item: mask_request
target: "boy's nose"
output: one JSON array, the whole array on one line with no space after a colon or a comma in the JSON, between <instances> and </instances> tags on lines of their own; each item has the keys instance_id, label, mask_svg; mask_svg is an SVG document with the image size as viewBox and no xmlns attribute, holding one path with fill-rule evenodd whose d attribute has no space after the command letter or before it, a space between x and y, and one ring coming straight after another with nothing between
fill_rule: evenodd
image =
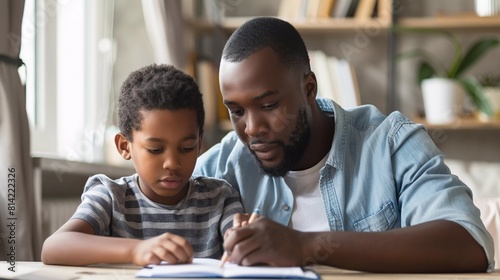
<instances>
[{"instance_id":1,"label":"boy's nose","mask_svg":"<svg viewBox=\"0 0 500 280\"><path fill-rule=\"evenodd\" d=\"M180 163L176 156L168 155L164 160L163 165L163 169L175 170L180 168Z\"/></svg>"}]
</instances>

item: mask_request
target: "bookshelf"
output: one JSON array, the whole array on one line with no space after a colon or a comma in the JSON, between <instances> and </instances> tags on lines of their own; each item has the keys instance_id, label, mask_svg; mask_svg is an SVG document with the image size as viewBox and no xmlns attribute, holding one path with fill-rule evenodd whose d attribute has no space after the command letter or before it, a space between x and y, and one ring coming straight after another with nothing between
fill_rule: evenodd
<instances>
[{"instance_id":1,"label":"bookshelf","mask_svg":"<svg viewBox=\"0 0 500 280\"><path fill-rule=\"evenodd\" d=\"M325 19L295 20L287 20L293 25L294 25L301 34L312 35L316 35L333 34L339 32L351 32L354 30L362 28L377 28L384 32L388 32L392 26L390 20L377 18L371 19L359 20L352 18L346 19L324 18ZM197 33L211 33L215 28L219 28L229 34L238 28L238 27L251 18L252 17L226 17L219 23L215 23L206 19L186 19L187 25Z\"/></svg>"},{"instance_id":2,"label":"bookshelf","mask_svg":"<svg viewBox=\"0 0 500 280\"><path fill-rule=\"evenodd\" d=\"M392 12L392 0L282 0L274 1L269 2L279 3L278 11L269 16L275 16L286 20L292 24L300 31L309 34L318 34L347 31L352 31L361 28L378 28L382 30L388 30L391 28ZM245 22L255 16L261 15L243 16L231 16L216 14L222 13L220 5L216 0L206 0L202 4L193 2L187 5L189 10L184 15L187 25L196 33L213 32L215 28L220 28L226 32L231 33ZM354 7L349 15L334 15L336 6L345 5ZM306 10L311 9L306 5L315 5L317 12L312 14ZM254 1L255 5L260 5L262 1ZM328 11L320 10L326 8Z\"/></svg>"},{"instance_id":3,"label":"bookshelf","mask_svg":"<svg viewBox=\"0 0 500 280\"><path fill-rule=\"evenodd\" d=\"M411 13L408 15L403 15L397 14L393 19L393 26L397 27L421 29L434 30L444 30L452 33L457 36L465 48L469 42L474 42L471 38L484 36L491 37L500 37L500 15L482 17L475 14L471 3L465 10L450 8L447 9L443 0L440 5L435 3L430 4L434 9L431 11L423 11L423 9L416 13ZM500 132L500 124L498 120L486 121L481 120L475 115L468 118L460 118L452 123L446 124L428 124L425 119L420 117L412 119L416 122L422 123L430 130L438 129L442 130L469 133L473 131L479 131L483 132L495 130ZM481 68L484 61L479 61L478 66L472 67L470 73L477 72L472 75L477 78L485 72L500 74L497 67L491 67L488 69ZM398 33L394 32L393 36L398 45L402 42L411 41L414 34L406 33ZM442 39L438 36L433 38L431 34L428 38L417 37L426 41L416 43L422 46L428 42L432 43L432 40L438 41ZM400 67L393 77L393 81L399 81L404 74L400 74L402 69ZM414 4L413 9L420 5L425 5L425 0L418 4L405 0L403 5L409 5ZM397 63L392 59L393 67L397 68ZM494 54L488 54L490 58L495 57ZM448 55L447 53L441 52L442 55ZM452 63L443 59L445 63ZM396 47L397 52L402 50ZM462 6L466 6L462 2ZM404 87L408 87L407 83Z\"/></svg>"},{"instance_id":4,"label":"bookshelf","mask_svg":"<svg viewBox=\"0 0 500 280\"><path fill-rule=\"evenodd\" d=\"M383 43L383 51L386 52L386 43L392 27L392 0L358 0L365 3L368 10L364 10L364 15L357 15L353 14L348 17L333 17L333 15L308 17L304 15L290 14L280 17L294 25L301 34L309 48L309 42L326 38L335 38L340 35L348 39L342 39L354 46L353 33L356 31L377 33L370 36L369 40L377 40ZM252 2L253 8L264 5L274 5L272 13L262 14L258 11L250 16L239 13L223 13L223 15L215 15L210 11L211 7L206 7L211 0L201 1L194 0L188 7L189 11L184 13L184 19L193 39L193 46L198 55L203 57L212 56L214 65L218 65L223 45L232 32L254 16L279 16L282 3L299 2L325 2L324 0L311 0L258 1ZM229 120L219 119L215 129L217 135L208 135L208 142L214 142L219 136L223 136L231 127ZM234 1L230 3L215 1L217 10L221 8L219 4L240 4L248 6L250 2L244 2ZM321 51L324 47L320 44L312 49ZM335 56L342 58L330 51L329 56ZM365 80L363 76L357 76L358 80ZM218 115L222 108L217 105ZM336 1L349 3L351 1L337 0ZM195 69L198 67L192 65L188 68ZM195 77L201 75L201 73L195 73ZM325 0L334 4L332 0ZM220 48L215 50L214 46Z\"/></svg>"},{"instance_id":5,"label":"bookshelf","mask_svg":"<svg viewBox=\"0 0 500 280\"><path fill-rule=\"evenodd\" d=\"M401 18L397 23L398 26L413 28L438 29L443 29L460 32L471 31L477 31L479 28L483 31L498 31L500 28L500 16L488 17L479 17L473 14L467 13L468 14L461 15L447 16L441 15L434 17L413 17Z\"/></svg>"},{"instance_id":6,"label":"bookshelf","mask_svg":"<svg viewBox=\"0 0 500 280\"><path fill-rule=\"evenodd\" d=\"M399 10L402 6L409 7L410 1L406 0L400 1L399 6L392 0L377 0L376 15L362 18L350 17L318 17L314 18L300 17L281 17L296 27L299 32L303 35L309 47L309 41L319 38L348 36L360 30L375 29L379 32L376 39L380 41L385 54L381 55L387 64L387 69L379 69L384 72L385 83L386 113L395 110L400 110L399 98L401 97L395 86L398 68L392 57L398 52L398 40L404 40L406 35L398 34L396 37L393 27L398 26L414 28L445 29L454 32L498 32L500 28L500 16L492 17L479 17L469 12L446 15L440 12L432 16L416 14L406 15ZM223 34L228 36L243 23L252 17L248 16L223 16L213 20L198 16L186 17L186 23L195 36L204 36L216 33ZM500 124L470 119L458 120L459 124L441 125L429 125L422 119L413 119L417 122L423 123L430 129L438 128L469 131L474 130L500 130ZM222 131L231 128L225 120ZM366 87L360 89L362 93L366 91ZM263 5L258 0L255 5ZM413 5L425 5L418 3L411 3ZM360 78L366 81L366 77Z\"/></svg>"}]
</instances>

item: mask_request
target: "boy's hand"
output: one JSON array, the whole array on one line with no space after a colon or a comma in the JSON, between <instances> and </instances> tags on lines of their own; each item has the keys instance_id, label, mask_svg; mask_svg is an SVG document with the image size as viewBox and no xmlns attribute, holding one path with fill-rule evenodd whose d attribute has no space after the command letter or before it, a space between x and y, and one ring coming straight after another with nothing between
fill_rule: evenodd
<instances>
[{"instance_id":1,"label":"boy's hand","mask_svg":"<svg viewBox=\"0 0 500 280\"><path fill-rule=\"evenodd\" d=\"M150 264L159 264L162 260L172 264L187 263L192 262L193 256L193 250L191 245L185 238L169 233L165 233L159 236L139 242L132 250L134 264L142 266Z\"/></svg>"}]
</instances>

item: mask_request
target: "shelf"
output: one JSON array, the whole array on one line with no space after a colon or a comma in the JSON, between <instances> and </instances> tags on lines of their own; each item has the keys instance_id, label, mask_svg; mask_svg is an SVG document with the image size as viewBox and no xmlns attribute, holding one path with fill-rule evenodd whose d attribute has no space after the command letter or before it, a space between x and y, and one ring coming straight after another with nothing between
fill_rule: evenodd
<instances>
[{"instance_id":1,"label":"shelf","mask_svg":"<svg viewBox=\"0 0 500 280\"><path fill-rule=\"evenodd\" d=\"M111 178L115 179L124 176L128 176L136 173L134 167L117 166L101 163L92 163L45 157L33 157L33 169L35 189L40 191L42 197L80 197L86 182L89 177L96 174L104 174Z\"/></svg>"},{"instance_id":2,"label":"shelf","mask_svg":"<svg viewBox=\"0 0 500 280\"><path fill-rule=\"evenodd\" d=\"M76 161L72 161L63 159L42 157L33 157L33 163L34 167L47 172L52 172L60 178L65 174L91 175L100 173L105 174L111 177L119 177L134 174L135 170L132 166L128 167L122 166L116 166L108 164L102 163L92 163Z\"/></svg>"},{"instance_id":3,"label":"shelf","mask_svg":"<svg viewBox=\"0 0 500 280\"><path fill-rule=\"evenodd\" d=\"M480 17L469 14L458 16L442 16L422 18L423 17L407 18L399 18L397 26L409 28L439 29L469 31L473 31L479 28L486 30L491 29L491 31L500 31L500 16L488 17Z\"/></svg>"},{"instance_id":4,"label":"shelf","mask_svg":"<svg viewBox=\"0 0 500 280\"><path fill-rule=\"evenodd\" d=\"M366 20L362 20L351 18L338 19L332 18L328 18L324 19L319 19L299 21L286 20L289 22L302 34L317 34L337 32L351 32L355 30L368 30L372 33L375 33L378 28L381 31L386 31L391 28L391 24L390 20L383 18L374 18ZM252 18L250 17L227 17L218 24L205 19L188 19L187 22L188 26L198 33L207 33L219 28L228 33L231 33L245 22Z\"/></svg>"},{"instance_id":5,"label":"shelf","mask_svg":"<svg viewBox=\"0 0 500 280\"><path fill-rule=\"evenodd\" d=\"M416 123L423 124L426 128L430 130L434 129L453 130L495 130L500 129L500 120L486 121L482 121L476 118L465 118L459 119L453 122L445 124L429 124L425 119L417 117L412 120Z\"/></svg>"}]
</instances>

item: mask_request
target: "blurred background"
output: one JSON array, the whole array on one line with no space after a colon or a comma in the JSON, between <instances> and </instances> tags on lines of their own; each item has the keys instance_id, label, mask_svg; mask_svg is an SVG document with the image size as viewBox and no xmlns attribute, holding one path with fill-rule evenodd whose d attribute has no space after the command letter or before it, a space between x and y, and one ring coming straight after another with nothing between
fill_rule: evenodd
<instances>
[{"instance_id":1,"label":"blurred background","mask_svg":"<svg viewBox=\"0 0 500 280\"><path fill-rule=\"evenodd\" d=\"M427 123L421 85L418 76L419 56L398 60L398 55L416 49L423 49L446 66L454 61L455 44L438 32L444 31L455 36L463 52L480 40L500 38L500 1L496 0L272 0L104 0L26 0L20 35L12 33L9 40L21 43L20 57L24 63L18 71L25 89L31 146L26 149L33 159L32 166L22 170L33 176L34 199L38 217L34 227L41 232L34 245L35 259L41 242L73 213L88 175L104 173L113 178L134 173L131 163L122 159L115 150L113 139L116 132L116 104L122 82L133 71L151 63L169 63L185 70L196 78L203 92L207 111L205 149L218 142L231 128L227 112L221 103L217 75L221 51L231 32L248 19L255 16L279 16L291 22L302 34L313 60L321 62L335 60L347 62L352 70L349 75L352 102L344 106L373 104L386 114L398 110L416 122L425 124L433 140L444 153L451 170L472 187L477 197L500 196L500 122L495 114L483 118L470 99L464 98L465 106L452 121L442 124ZM464 75L476 79L485 88L500 88L500 47L492 47L469 67ZM312 69L324 78L319 83L329 80L344 84L345 78L337 78L322 65ZM498 92L487 97L492 108L500 96ZM400 28L416 29L420 32L399 31ZM32 188L28 180L26 194ZM326 89L320 95L329 96Z\"/></svg>"}]
</instances>

